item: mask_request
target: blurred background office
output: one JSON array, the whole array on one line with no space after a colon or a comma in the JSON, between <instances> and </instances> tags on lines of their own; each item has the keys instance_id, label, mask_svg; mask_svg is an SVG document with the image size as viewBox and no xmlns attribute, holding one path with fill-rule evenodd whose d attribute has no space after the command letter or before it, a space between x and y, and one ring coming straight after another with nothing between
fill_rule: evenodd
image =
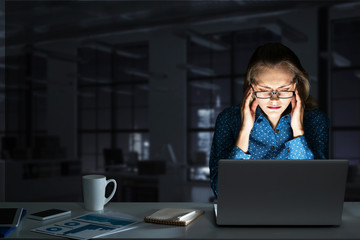
<instances>
[{"instance_id":1,"label":"blurred background office","mask_svg":"<svg viewBox=\"0 0 360 240\"><path fill-rule=\"evenodd\" d=\"M283 42L298 55L311 78L311 94L319 101L319 107L330 117L330 158L350 160L346 197L346 201L360 201L360 1L266 1L230 0L223 1L1 1L0 22L0 145L1 149L0 172L0 201L82 201L81 176L87 174L103 174L118 181L118 189L114 201L212 201L213 197L209 182L208 160L216 116L226 107L240 103L247 62L257 46L269 42Z\"/></svg>"}]
</instances>

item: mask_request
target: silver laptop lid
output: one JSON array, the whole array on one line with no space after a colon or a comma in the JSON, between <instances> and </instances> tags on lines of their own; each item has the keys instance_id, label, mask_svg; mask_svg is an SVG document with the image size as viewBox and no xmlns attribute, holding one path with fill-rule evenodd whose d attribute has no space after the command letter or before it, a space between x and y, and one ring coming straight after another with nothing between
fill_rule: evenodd
<instances>
[{"instance_id":1,"label":"silver laptop lid","mask_svg":"<svg viewBox=\"0 0 360 240\"><path fill-rule=\"evenodd\" d=\"M348 160L220 160L218 172L218 191L217 224L222 225L340 225L343 206L348 165Z\"/></svg>"}]
</instances>

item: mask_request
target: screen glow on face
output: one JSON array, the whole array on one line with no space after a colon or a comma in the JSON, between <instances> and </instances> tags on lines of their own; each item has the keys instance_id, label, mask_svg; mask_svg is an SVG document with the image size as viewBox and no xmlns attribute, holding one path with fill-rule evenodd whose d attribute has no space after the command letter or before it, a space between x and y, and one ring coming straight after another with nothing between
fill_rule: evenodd
<instances>
[{"instance_id":1,"label":"screen glow on face","mask_svg":"<svg viewBox=\"0 0 360 240\"><path fill-rule=\"evenodd\" d=\"M295 96L295 89L296 85L293 81L294 76L288 72L278 68L272 68L274 69L269 69L256 76L255 81L256 83L252 84L254 94L260 107L267 116L271 118L279 118L289 105L291 103L291 99Z\"/></svg>"}]
</instances>

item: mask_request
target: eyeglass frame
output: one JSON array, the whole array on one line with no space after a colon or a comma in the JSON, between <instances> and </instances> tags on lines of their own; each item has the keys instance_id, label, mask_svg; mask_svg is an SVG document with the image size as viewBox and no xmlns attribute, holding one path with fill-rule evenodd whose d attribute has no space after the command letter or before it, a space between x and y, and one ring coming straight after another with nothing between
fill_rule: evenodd
<instances>
[{"instance_id":1,"label":"eyeglass frame","mask_svg":"<svg viewBox=\"0 0 360 240\"><path fill-rule=\"evenodd\" d=\"M251 82L250 85L253 90L253 92L257 98L262 99L271 99L274 94L276 94L277 98L282 99L288 99L292 98L295 94L296 86L294 90L295 91L278 91L274 92L270 91L255 91ZM294 94L290 97L279 97L278 93L280 92L291 92ZM269 97L264 98L262 97L258 97L257 94L259 92L267 92L271 93L271 96Z\"/></svg>"}]
</instances>

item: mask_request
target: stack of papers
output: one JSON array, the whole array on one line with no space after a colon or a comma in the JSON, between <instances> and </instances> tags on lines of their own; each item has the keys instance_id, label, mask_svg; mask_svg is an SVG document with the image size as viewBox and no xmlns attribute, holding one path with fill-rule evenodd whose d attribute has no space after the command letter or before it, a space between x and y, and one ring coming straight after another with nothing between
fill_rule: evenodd
<instances>
[{"instance_id":1,"label":"stack of papers","mask_svg":"<svg viewBox=\"0 0 360 240\"><path fill-rule=\"evenodd\" d=\"M111 234L132 229L136 228L135 224L141 221L141 220L133 218L125 218L117 216L113 214L105 213L100 214L94 213L83 215L78 217L58 222L48 225L33 229L32 231L56 236L82 240L86 239L102 237Z\"/></svg>"}]
</instances>

